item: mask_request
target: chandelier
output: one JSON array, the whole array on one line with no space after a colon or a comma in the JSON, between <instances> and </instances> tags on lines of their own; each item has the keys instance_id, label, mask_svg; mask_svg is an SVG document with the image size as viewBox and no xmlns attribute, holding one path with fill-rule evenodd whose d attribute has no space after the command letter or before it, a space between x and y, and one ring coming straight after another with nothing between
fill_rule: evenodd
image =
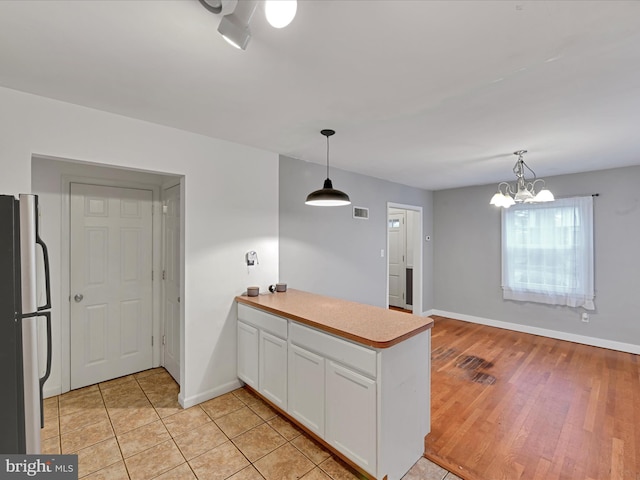
<instances>
[{"instance_id":1,"label":"chandelier","mask_svg":"<svg viewBox=\"0 0 640 480\"><path fill-rule=\"evenodd\" d=\"M523 156L528 150L518 150L513 153L519 157L512 169L517 178L514 186L507 182L501 182L498 186L498 190L491 199L490 204L500 207L508 208L516 203L534 203L554 201L554 196L545 186L544 180L537 178L534 171L524 162ZM525 168L533 175L533 179L525 177ZM536 187L540 188L536 192Z\"/></svg>"}]
</instances>

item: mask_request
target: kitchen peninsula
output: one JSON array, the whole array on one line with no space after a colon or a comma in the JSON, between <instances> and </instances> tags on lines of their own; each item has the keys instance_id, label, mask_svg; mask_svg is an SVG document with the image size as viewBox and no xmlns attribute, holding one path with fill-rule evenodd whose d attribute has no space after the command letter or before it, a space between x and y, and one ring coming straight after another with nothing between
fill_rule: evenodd
<instances>
[{"instance_id":1,"label":"kitchen peninsula","mask_svg":"<svg viewBox=\"0 0 640 480\"><path fill-rule=\"evenodd\" d=\"M238 296L237 351L237 376L270 403L359 470L371 478L399 480L424 453L424 437L430 432L430 381L431 319L296 290L252 297Z\"/></svg>"}]
</instances>

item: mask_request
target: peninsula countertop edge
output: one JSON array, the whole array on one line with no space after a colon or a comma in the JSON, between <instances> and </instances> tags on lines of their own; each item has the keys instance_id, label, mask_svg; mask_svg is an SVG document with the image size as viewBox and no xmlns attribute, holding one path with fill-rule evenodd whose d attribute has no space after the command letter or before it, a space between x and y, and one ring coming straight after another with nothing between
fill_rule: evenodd
<instances>
[{"instance_id":1,"label":"peninsula countertop edge","mask_svg":"<svg viewBox=\"0 0 640 480\"><path fill-rule=\"evenodd\" d=\"M382 349L391 347L433 327L433 320L429 317L423 317L364 304L311 293L294 289L289 289L285 292L262 294L256 297L241 295L236 297L237 302L301 323L367 346Z\"/></svg>"}]
</instances>

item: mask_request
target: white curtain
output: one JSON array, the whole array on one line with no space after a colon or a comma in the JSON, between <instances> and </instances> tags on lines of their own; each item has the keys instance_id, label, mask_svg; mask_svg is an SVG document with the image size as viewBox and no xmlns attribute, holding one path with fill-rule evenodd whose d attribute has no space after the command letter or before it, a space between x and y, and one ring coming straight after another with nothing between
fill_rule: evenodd
<instances>
[{"instance_id":1,"label":"white curtain","mask_svg":"<svg viewBox=\"0 0 640 480\"><path fill-rule=\"evenodd\" d=\"M502 211L502 268L503 298L507 299L584 308L590 310L594 309L593 214L593 197L586 196L561 199L549 203L531 204L518 204Z\"/></svg>"}]
</instances>

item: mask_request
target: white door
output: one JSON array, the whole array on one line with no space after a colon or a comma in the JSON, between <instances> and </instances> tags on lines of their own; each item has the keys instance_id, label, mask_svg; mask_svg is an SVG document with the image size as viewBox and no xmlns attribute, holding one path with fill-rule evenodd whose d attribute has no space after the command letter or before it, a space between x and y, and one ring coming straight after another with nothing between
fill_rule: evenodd
<instances>
[{"instance_id":1,"label":"white door","mask_svg":"<svg viewBox=\"0 0 640 480\"><path fill-rule=\"evenodd\" d=\"M405 308L406 258L406 212L400 213L390 213L388 217L388 232L389 250L388 254L389 270L389 306Z\"/></svg>"},{"instance_id":2,"label":"white door","mask_svg":"<svg viewBox=\"0 0 640 480\"><path fill-rule=\"evenodd\" d=\"M163 213L163 234L164 256L162 277L163 281L163 299L164 326L163 349L163 365L176 381L180 385L180 348L181 344L180 337L180 187L178 185L164 190Z\"/></svg>"},{"instance_id":3,"label":"white door","mask_svg":"<svg viewBox=\"0 0 640 480\"><path fill-rule=\"evenodd\" d=\"M70 247L70 300L71 388L73 389L147 369L152 367L152 191L71 183Z\"/></svg>"}]
</instances>

